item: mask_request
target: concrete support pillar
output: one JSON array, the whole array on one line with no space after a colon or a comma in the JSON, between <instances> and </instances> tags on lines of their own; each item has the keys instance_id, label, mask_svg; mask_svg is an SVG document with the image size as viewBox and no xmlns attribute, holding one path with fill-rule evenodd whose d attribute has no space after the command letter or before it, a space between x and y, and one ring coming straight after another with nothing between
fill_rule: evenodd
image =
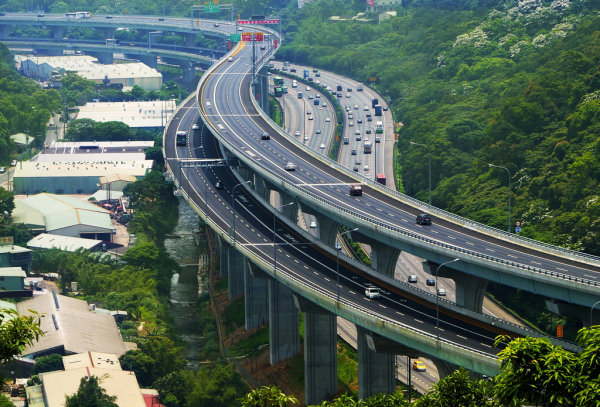
<instances>
[{"instance_id":1,"label":"concrete support pillar","mask_svg":"<svg viewBox=\"0 0 600 407\"><path fill-rule=\"evenodd\" d=\"M297 355L299 351L299 318L298 311L294 303L293 292L288 288L275 280L268 280L269 300L269 331L270 363L273 365Z\"/></svg>"},{"instance_id":2,"label":"concrete support pillar","mask_svg":"<svg viewBox=\"0 0 600 407\"><path fill-rule=\"evenodd\" d=\"M306 405L318 404L325 400L330 400L337 392L337 322L336 315L306 300L298 295L294 295L297 307L304 313L304 343L305 391Z\"/></svg>"},{"instance_id":3,"label":"concrete support pillar","mask_svg":"<svg viewBox=\"0 0 600 407\"><path fill-rule=\"evenodd\" d=\"M56 27L52 27L52 35L54 39L58 40L62 40L64 38L65 28L67 27L61 26L54 26Z\"/></svg>"},{"instance_id":4,"label":"concrete support pillar","mask_svg":"<svg viewBox=\"0 0 600 407\"><path fill-rule=\"evenodd\" d=\"M270 201L270 189L268 188L266 180L259 175L255 173L254 176L254 183L255 189L257 194L265 200L265 202L269 203Z\"/></svg>"},{"instance_id":5,"label":"concrete support pillar","mask_svg":"<svg viewBox=\"0 0 600 407\"><path fill-rule=\"evenodd\" d=\"M112 27L102 27L101 30L103 34L103 38L107 39L112 38L114 38L114 35L116 31L116 28Z\"/></svg>"},{"instance_id":6,"label":"concrete support pillar","mask_svg":"<svg viewBox=\"0 0 600 407\"><path fill-rule=\"evenodd\" d=\"M438 277L450 278L455 281L456 301L457 305L478 312L483 312L483 301L486 291L488 280L483 279L451 268L451 264L439 269ZM435 276L435 272L438 266L438 264L429 261L424 263L424 268L429 267L429 273Z\"/></svg>"},{"instance_id":7,"label":"concrete support pillar","mask_svg":"<svg viewBox=\"0 0 600 407\"><path fill-rule=\"evenodd\" d=\"M3 25L0 25L0 38L8 38L11 26L7 24Z\"/></svg>"},{"instance_id":8,"label":"concrete support pillar","mask_svg":"<svg viewBox=\"0 0 600 407\"><path fill-rule=\"evenodd\" d=\"M183 83L186 88L191 89L194 83L195 75L195 68L193 64L189 61L181 61L179 64L182 70L183 76Z\"/></svg>"},{"instance_id":9,"label":"concrete support pillar","mask_svg":"<svg viewBox=\"0 0 600 407\"><path fill-rule=\"evenodd\" d=\"M244 278L247 265L247 262L243 255L232 247L228 246L229 255L228 258L229 262L228 273L228 294L230 300L244 294Z\"/></svg>"},{"instance_id":10,"label":"concrete support pillar","mask_svg":"<svg viewBox=\"0 0 600 407\"><path fill-rule=\"evenodd\" d=\"M319 239L326 244L333 247L335 245L336 237L338 233L340 225L338 222L323 214L312 210L312 208L306 208L307 210L303 207L303 212L308 213L316 217L317 221Z\"/></svg>"},{"instance_id":11,"label":"concrete support pillar","mask_svg":"<svg viewBox=\"0 0 600 407\"><path fill-rule=\"evenodd\" d=\"M185 45L189 47L191 47L195 46L197 35L196 33L187 33L189 34L184 34L185 36Z\"/></svg>"},{"instance_id":12,"label":"concrete support pillar","mask_svg":"<svg viewBox=\"0 0 600 407\"><path fill-rule=\"evenodd\" d=\"M439 378L440 380L446 377L458 369L459 369L459 366L443 360L436 358L431 357L427 357L433 362L436 367L438 371Z\"/></svg>"},{"instance_id":13,"label":"concrete support pillar","mask_svg":"<svg viewBox=\"0 0 600 407\"><path fill-rule=\"evenodd\" d=\"M97 58L100 64L112 64L114 61L113 53L111 52L89 52L88 54Z\"/></svg>"},{"instance_id":14,"label":"concrete support pillar","mask_svg":"<svg viewBox=\"0 0 600 407\"><path fill-rule=\"evenodd\" d=\"M395 355L392 353L377 353L378 347L376 343L377 338L369 331L357 325L358 362L359 376L359 399L364 399L380 393L392 394L395 390Z\"/></svg>"},{"instance_id":15,"label":"concrete support pillar","mask_svg":"<svg viewBox=\"0 0 600 407\"><path fill-rule=\"evenodd\" d=\"M394 277L395 270L398 260L398 258L401 252L400 250L362 235L359 235L358 240L369 245L371 249L370 256L373 270L374 269L378 272L389 277Z\"/></svg>"},{"instance_id":16,"label":"concrete support pillar","mask_svg":"<svg viewBox=\"0 0 600 407\"><path fill-rule=\"evenodd\" d=\"M579 320L584 326L589 327L590 325L596 325L600 324L600 311L597 304L592 311L591 307L584 307L580 305L567 303L557 300L545 300L547 310L555 314L566 316Z\"/></svg>"},{"instance_id":17,"label":"concrete support pillar","mask_svg":"<svg viewBox=\"0 0 600 407\"><path fill-rule=\"evenodd\" d=\"M254 183L254 178L252 170L242 163L241 162L237 168L237 170L238 174L242 177L243 181L253 181Z\"/></svg>"},{"instance_id":18,"label":"concrete support pillar","mask_svg":"<svg viewBox=\"0 0 600 407\"><path fill-rule=\"evenodd\" d=\"M285 217L289 219L295 224L297 223L298 219L299 204L298 200L291 196L280 191L280 205L288 205L281 207L281 211ZM289 204L293 203L293 205Z\"/></svg>"},{"instance_id":19,"label":"concrete support pillar","mask_svg":"<svg viewBox=\"0 0 600 407\"><path fill-rule=\"evenodd\" d=\"M268 321L268 283L269 277L256 266L248 262L244 270L244 289L245 311L245 326L246 330L250 330L262 325Z\"/></svg>"},{"instance_id":20,"label":"concrete support pillar","mask_svg":"<svg viewBox=\"0 0 600 407\"><path fill-rule=\"evenodd\" d=\"M219 255L220 255L219 260L219 267L220 265L219 272L221 278L228 276L229 270L229 256L230 252L229 249L229 245L221 239L218 239L219 245L218 243Z\"/></svg>"},{"instance_id":21,"label":"concrete support pillar","mask_svg":"<svg viewBox=\"0 0 600 407\"><path fill-rule=\"evenodd\" d=\"M134 56L146 65L152 68L156 69L158 65L157 61L157 57L153 55L142 55L138 56Z\"/></svg>"},{"instance_id":22,"label":"concrete support pillar","mask_svg":"<svg viewBox=\"0 0 600 407\"><path fill-rule=\"evenodd\" d=\"M269 70L265 67L259 71L256 76L253 85L253 90L255 98L263 111L268 115L270 114L269 103L269 88L267 72Z\"/></svg>"}]
</instances>

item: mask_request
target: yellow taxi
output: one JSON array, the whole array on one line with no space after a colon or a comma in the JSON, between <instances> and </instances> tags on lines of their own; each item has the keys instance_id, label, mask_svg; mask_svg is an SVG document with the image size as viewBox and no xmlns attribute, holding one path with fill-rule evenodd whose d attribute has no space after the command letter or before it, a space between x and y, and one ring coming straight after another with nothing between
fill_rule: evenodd
<instances>
[{"instance_id":1,"label":"yellow taxi","mask_svg":"<svg viewBox=\"0 0 600 407\"><path fill-rule=\"evenodd\" d=\"M412 364L413 371L424 372L426 371L426 366L422 361L418 360L414 360Z\"/></svg>"}]
</instances>

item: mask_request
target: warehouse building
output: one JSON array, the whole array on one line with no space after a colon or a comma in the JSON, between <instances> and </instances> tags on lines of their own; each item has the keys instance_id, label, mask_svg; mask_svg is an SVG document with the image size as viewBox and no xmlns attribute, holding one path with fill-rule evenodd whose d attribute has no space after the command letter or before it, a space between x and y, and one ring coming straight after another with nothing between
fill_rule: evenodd
<instances>
[{"instance_id":1,"label":"warehouse building","mask_svg":"<svg viewBox=\"0 0 600 407\"><path fill-rule=\"evenodd\" d=\"M107 79L112 84L122 84L124 91L136 85L146 90L159 90L162 85L162 75L155 69L148 66L141 62L114 64L99 64L96 58L86 55L52 56L26 56L18 55L14 57L21 73L26 76L44 81L51 80L53 75L62 74L69 72L73 72L102 86Z\"/></svg>"},{"instance_id":2,"label":"warehouse building","mask_svg":"<svg viewBox=\"0 0 600 407\"><path fill-rule=\"evenodd\" d=\"M72 252L82 249L89 251L96 251L102 249L103 240L99 240L83 238L52 234L42 233L27 242L27 247L33 249L58 249L63 251Z\"/></svg>"},{"instance_id":3,"label":"warehouse building","mask_svg":"<svg viewBox=\"0 0 600 407\"><path fill-rule=\"evenodd\" d=\"M32 250L18 246L12 245L6 245L4 246L0 246L0 267L19 267L28 272L29 272L31 268L32 256Z\"/></svg>"},{"instance_id":4,"label":"warehouse building","mask_svg":"<svg viewBox=\"0 0 600 407\"><path fill-rule=\"evenodd\" d=\"M54 141L39 154L32 158L32 161L45 162L96 162L100 161L104 162L109 161L142 161L146 159L145 150L154 146L154 141L122 141L100 142L58 142Z\"/></svg>"},{"instance_id":5,"label":"warehouse building","mask_svg":"<svg viewBox=\"0 0 600 407\"><path fill-rule=\"evenodd\" d=\"M134 129L150 130L163 129L175 110L176 106L175 100L167 100L165 101L158 100L154 101L114 102L90 102L83 106L79 107L76 119L91 119L97 122L119 121L124 123Z\"/></svg>"},{"instance_id":6,"label":"warehouse building","mask_svg":"<svg viewBox=\"0 0 600 407\"><path fill-rule=\"evenodd\" d=\"M12 213L14 223L24 223L35 232L47 233L57 235L99 240L111 242L114 230L110 216L110 212L94 204L72 197L42 193L15 201L15 207Z\"/></svg>"},{"instance_id":7,"label":"warehouse building","mask_svg":"<svg viewBox=\"0 0 600 407\"><path fill-rule=\"evenodd\" d=\"M68 355L91 351L111 353L121 356L127 351L120 334L114 318L109 315L99 314L93 311L86 301L81 300L51 292L47 292L17 304L17 309L20 316L27 316L32 315L31 310L45 317L40 319L41 327L44 334L22 352L22 356L33 359L46 354L56 353Z\"/></svg>"},{"instance_id":8,"label":"warehouse building","mask_svg":"<svg viewBox=\"0 0 600 407\"><path fill-rule=\"evenodd\" d=\"M24 270L20 267L0 267L0 290L12 291L15 290L24 290L24 279L26 278L26 274Z\"/></svg>"},{"instance_id":9,"label":"warehouse building","mask_svg":"<svg viewBox=\"0 0 600 407\"><path fill-rule=\"evenodd\" d=\"M57 161L49 162L20 162L15 168L13 176L13 186L15 194L36 194L42 192L61 194L91 194L97 191L100 177L118 174L122 176L133 176L141 180L152 168L153 160L122 161L116 160L107 160L105 161L73 162L61 162Z\"/></svg>"}]
</instances>

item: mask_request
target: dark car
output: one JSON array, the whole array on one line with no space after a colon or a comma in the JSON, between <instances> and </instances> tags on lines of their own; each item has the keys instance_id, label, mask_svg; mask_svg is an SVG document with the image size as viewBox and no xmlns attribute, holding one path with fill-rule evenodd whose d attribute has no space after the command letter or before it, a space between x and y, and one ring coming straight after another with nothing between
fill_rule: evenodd
<instances>
[{"instance_id":1,"label":"dark car","mask_svg":"<svg viewBox=\"0 0 600 407\"><path fill-rule=\"evenodd\" d=\"M270 140L270 134L266 132L263 132L261 135L261 139L264 140Z\"/></svg>"},{"instance_id":2,"label":"dark car","mask_svg":"<svg viewBox=\"0 0 600 407\"><path fill-rule=\"evenodd\" d=\"M429 286L434 286L435 284L435 280L431 278L430 278L426 280L426 285Z\"/></svg>"},{"instance_id":3,"label":"dark car","mask_svg":"<svg viewBox=\"0 0 600 407\"><path fill-rule=\"evenodd\" d=\"M416 224L423 225L431 225L431 215L429 214L418 214L416 218Z\"/></svg>"},{"instance_id":4,"label":"dark car","mask_svg":"<svg viewBox=\"0 0 600 407\"><path fill-rule=\"evenodd\" d=\"M112 19L113 17L109 15L108 15L104 18L108 19Z\"/></svg>"},{"instance_id":5,"label":"dark car","mask_svg":"<svg viewBox=\"0 0 600 407\"><path fill-rule=\"evenodd\" d=\"M296 72L296 69L292 67L291 67L289 71L292 72Z\"/></svg>"}]
</instances>

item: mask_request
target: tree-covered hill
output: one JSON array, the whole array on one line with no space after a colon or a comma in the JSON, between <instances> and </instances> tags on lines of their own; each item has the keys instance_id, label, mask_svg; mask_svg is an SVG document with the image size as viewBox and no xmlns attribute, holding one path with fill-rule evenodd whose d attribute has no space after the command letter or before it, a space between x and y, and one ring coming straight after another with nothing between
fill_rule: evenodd
<instances>
[{"instance_id":1,"label":"tree-covered hill","mask_svg":"<svg viewBox=\"0 0 600 407\"><path fill-rule=\"evenodd\" d=\"M397 16L376 25L353 21L329 22L329 15L352 15L352 11L342 1L323 0L308 4L301 10L289 10L286 40L279 54L283 58L326 68L368 83L370 78L376 78L373 86L391 100L396 120L404 124L399 133L399 148L403 173L403 187L407 193L427 200L428 158L426 149L409 145L410 141L426 144L432 149L433 204L504 230L507 226L507 171L487 165L505 166L511 173L513 219L523 221L523 235L600 255L600 205L598 192L600 143L600 31L599 2L575 0L441 3L429 1L414 1L397 8Z\"/></svg>"}]
</instances>

